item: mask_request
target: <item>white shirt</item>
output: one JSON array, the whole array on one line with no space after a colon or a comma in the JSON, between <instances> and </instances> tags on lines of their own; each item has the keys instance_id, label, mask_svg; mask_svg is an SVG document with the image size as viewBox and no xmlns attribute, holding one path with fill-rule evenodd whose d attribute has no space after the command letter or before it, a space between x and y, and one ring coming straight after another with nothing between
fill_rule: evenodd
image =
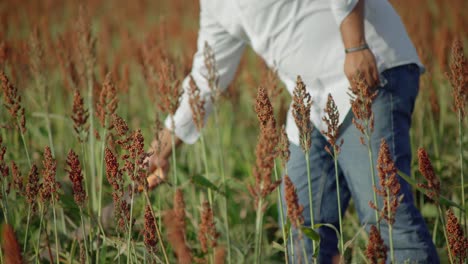
<instances>
[{"instance_id":1,"label":"white shirt","mask_svg":"<svg viewBox=\"0 0 468 264\"><path fill-rule=\"evenodd\" d=\"M201 0L200 25L197 44L197 51L194 57L191 73L205 100L207 113L211 111L210 89L205 79L206 73L203 57L204 42L208 43L214 52L219 74L219 86L223 91L232 81L244 49L247 44L264 59L268 66L275 67L291 96L297 75L301 75L313 100L311 112L311 120L317 129L321 131L326 129L322 119L328 94L332 95L339 109L341 123L350 109L350 99L348 93L349 83L343 71L345 55L339 27L344 18L352 11L359 0ZM365 0L365 38L376 59L379 72L397 66L410 63L417 63L423 69L417 54L398 15L387 0ZM188 97L189 78L186 78L182 83L184 90L180 106L174 115L175 133L185 143L193 144L200 136L193 122ZM289 108L286 125L286 130L290 141L299 146L299 134ZM172 130L172 124L169 116L165 123L166 127Z\"/></svg>"}]
</instances>

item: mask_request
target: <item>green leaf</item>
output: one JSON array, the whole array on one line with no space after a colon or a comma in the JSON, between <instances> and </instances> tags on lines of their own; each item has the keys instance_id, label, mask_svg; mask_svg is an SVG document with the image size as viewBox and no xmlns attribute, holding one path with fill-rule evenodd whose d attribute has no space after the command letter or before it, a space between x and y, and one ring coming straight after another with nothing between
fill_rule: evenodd
<instances>
[{"instance_id":1,"label":"green leaf","mask_svg":"<svg viewBox=\"0 0 468 264\"><path fill-rule=\"evenodd\" d=\"M421 214L425 217L432 218L437 218L438 216L438 210L435 204L430 203L426 203L422 206L421 210Z\"/></svg>"},{"instance_id":2,"label":"green leaf","mask_svg":"<svg viewBox=\"0 0 468 264\"><path fill-rule=\"evenodd\" d=\"M272 246L273 248L279 250L277 251L286 252L285 248L286 247L280 244L275 241L273 241Z\"/></svg>"},{"instance_id":3,"label":"green leaf","mask_svg":"<svg viewBox=\"0 0 468 264\"><path fill-rule=\"evenodd\" d=\"M423 188L419 187L417 181L412 178L403 172L399 170L398 169L398 174L407 182L412 186L422 193L425 194L426 194L426 192ZM465 214L467 210L460 205L445 197L441 195L440 195L438 200L439 204L444 205L450 207L456 207L463 211Z\"/></svg>"},{"instance_id":4,"label":"green leaf","mask_svg":"<svg viewBox=\"0 0 468 264\"><path fill-rule=\"evenodd\" d=\"M301 230L303 234L314 241L320 242L320 237L318 233L312 228L308 227L301 227Z\"/></svg>"},{"instance_id":5,"label":"green leaf","mask_svg":"<svg viewBox=\"0 0 468 264\"><path fill-rule=\"evenodd\" d=\"M194 175L191 180L194 184L204 188L210 189L219 193L225 196L224 192L220 191L218 187L205 177L201 175Z\"/></svg>"}]
</instances>

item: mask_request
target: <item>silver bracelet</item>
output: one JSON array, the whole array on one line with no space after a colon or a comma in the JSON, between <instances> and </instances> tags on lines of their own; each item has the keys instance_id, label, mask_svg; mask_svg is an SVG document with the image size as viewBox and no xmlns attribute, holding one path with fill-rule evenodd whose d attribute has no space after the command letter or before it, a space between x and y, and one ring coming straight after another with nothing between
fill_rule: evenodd
<instances>
[{"instance_id":1,"label":"silver bracelet","mask_svg":"<svg viewBox=\"0 0 468 264\"><path fill-rule=\"evenodd\" d=\"M345 52L346 54L359 51L367 49L369 49L369 47L367 43L362 45L361 46L349 48L345 49Z\"/></svg>"}]
</instances>

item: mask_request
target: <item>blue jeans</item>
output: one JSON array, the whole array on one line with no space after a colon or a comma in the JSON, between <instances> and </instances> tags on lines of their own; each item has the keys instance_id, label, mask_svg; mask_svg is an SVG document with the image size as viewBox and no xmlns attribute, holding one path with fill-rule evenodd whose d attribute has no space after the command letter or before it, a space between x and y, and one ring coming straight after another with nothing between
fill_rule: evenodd
<instances>
[{"instance_id":1,"label":"blue jeans","mask_svg":"<svg viewBox=\"0 0 468 264\"><path fill-rule=\"evenodd\" d=\"M386 85L378 89L378 94L373 104L372 109L375 116L375 127L371 141L374 162L376 166L380 142L383 137L389 145L395 163L398 169L410 175L411 152L409 131L411 124L411 117L419 85L419 68L414 63L389 69L381 74L387 79ZM351 197L352 197L361 223L368 233L370 225L376 225L375 211L369 207L369 201L373 201L373 191L367 147L360 143L361 134L352 123L353 113L350 111L340 129L340 137L338 142L344 141L338 159L338 170L340 185L341 205L343 217ZM403 199L396 213L396 220L393 226L393 236L395 255L397 263L404 263L407 259L412 263L439 263L437 253L429 232L421 215L414 203L410 185L399 177ZM315 128L312 133L312 144L309 155L312 187L314 217L315 223L329 223L339 229L338 207L336 189L334 160L324 149L328 144L327 139ZM310 226L310 213L308 183L305 158L302 149L294 144L290 144L291 157L287 165L289 176L296 187L300 203L304 206L303 215L305 219L304 226ZM321 238L319 256L319 263L331 263L332 256L338 254L338 239L335 231L328 227L322 227L318 229ZM388 226L386 221L381 221L381 234L388 247ZM305 263L299 260L303 256L299 241L295 247L295 261L291 263ZM313 250L311 241L303 237L309 258L311 258ZM294 241L299 239L298 232L293 230ZM379 196L378 204L383 205L382 200ZM284 212L286 215L286 206L283 199ZM284 195L284 185L281 190Z\"/></svg>"}]
</instances>

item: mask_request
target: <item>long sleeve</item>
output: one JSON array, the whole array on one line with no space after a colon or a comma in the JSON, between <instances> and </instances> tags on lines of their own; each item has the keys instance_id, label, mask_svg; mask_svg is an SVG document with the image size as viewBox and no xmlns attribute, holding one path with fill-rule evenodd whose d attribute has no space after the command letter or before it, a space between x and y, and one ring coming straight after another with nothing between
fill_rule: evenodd
<instances>
[{"instance_id":1,"label":"long sleeve","mask_svg":"<svg viewBox=\"0 0 468 264\"><path fill-rule=\"evenodd\" d=\"M362 0L330 0L331 2L331 9L336 22L339 27L343 21L349 14L353 9L359 1L364 1Z\"/></svg>"},{"instance_id":2,"label":"long sleeve","mask_svg":"<svg viewBox=\"0 0 468 264\"><path fill-rule=\"evenodd\" d=\"M224 91L232 80L237 69L242 54L244 50L245 44L242 40L236 38L231 35L217 22L207 4L201 1L200 26L197 43L197 51L194 56L191 74L200 91L200 95L205 102L205 121L212 108L211 91L205 78L207 74L207 70L204 64L203 50L206 41L211 47L216 60L216 66L219 76L219 89ZM191 109L189 103L188 88L189 90L189 77L187 76L182 83L184 92L179 107L174 116L174 124L176 136L186 143L191 144L195 143L199 136L199 134L193 121ZM170 115L165 119L165 126L172 131L173 127Z\"/></svg>"}]
</instances>

